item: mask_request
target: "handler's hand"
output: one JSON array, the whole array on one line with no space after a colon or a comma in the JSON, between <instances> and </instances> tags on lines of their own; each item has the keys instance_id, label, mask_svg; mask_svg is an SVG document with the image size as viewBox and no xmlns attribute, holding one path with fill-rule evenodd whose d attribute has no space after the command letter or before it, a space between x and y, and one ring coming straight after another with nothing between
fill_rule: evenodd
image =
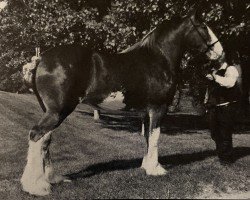
<instances>
[{"instance_id":1,"label":"handler's hand","mask_svg":"<svg viewBox=\"0 0 250 200\"><path fill-rule=\"evenodd\" d=\"M207 74L206 77L208 80L213 80L215 78L211 75L213 74Z\"/></svg>"},{"instance_id":2,"label":"handler's hand","mask_svg":"<svg viewBox=\"0 0 250 200\"><path fill-rule=\"evenodd\" d=\"M215 79L215 78L217 71L215 69L212 73L213 78Z\"/></svg>"}]
</instances>

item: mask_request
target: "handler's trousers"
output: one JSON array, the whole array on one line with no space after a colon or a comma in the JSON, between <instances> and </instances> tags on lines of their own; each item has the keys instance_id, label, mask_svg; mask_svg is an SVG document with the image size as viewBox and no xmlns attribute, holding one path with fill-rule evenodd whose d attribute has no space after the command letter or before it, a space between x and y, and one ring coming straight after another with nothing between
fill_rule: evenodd
<instances>
[{"instance_id":1,"label":"handler's trousers","mask_svg":"<svg viewBox=\"0 0 250 200\"><path fill-rule=\"evenodd\" d=\"M220 161L227 163L230 162L230 163L234 161L233 154L233 150L232 135L234 127L238 115L239 109L238 103L233 103L225 106L215 107L209 110L209 120L211 135L212 139L215 141L216 145L216 150Z\"/></svg>"}]
</instances>

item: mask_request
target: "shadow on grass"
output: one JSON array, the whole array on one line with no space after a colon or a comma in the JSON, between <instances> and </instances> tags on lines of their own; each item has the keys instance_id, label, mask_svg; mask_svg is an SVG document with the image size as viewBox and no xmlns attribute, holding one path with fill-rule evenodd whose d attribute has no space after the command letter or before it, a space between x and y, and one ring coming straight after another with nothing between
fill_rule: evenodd
<instances>
[{"instance_id":1,"label":"shadow on grass","mask_svg":"<svg viewBox=\"0 0 250 200\"><path fill-rule=\"evenodd\" d=\"M181 114L177 114L165 115L162 121L162 126L161 131L163 134L167 134L172 135L177 134L186 133L185 130L201 130L208 129L208 122L206 116L202 116L189 114ZM135 112L121 112L123 111L116 112L112 111L108 112L106 111L101 113L100 118L97 122L101 124L102 127L118 131L140 132L141 130L141 118L139 113ZM235 130L237 134L242 133L246 134L243 131L250 131L250 118L248 119L245 118L240 120L236 125L236 129ZM84 115L90 116L92 117L94 113L83 111L78 110L78 112Z\"/></svg>"},{"instance_id":2,"label":"shadow on grass","mask_svg":"<svg viewBox=\"0 0 250 200\"><path fill-rule=\"evenodd\" d=\"M141 120L140 115L139 115L134 112L131 113L127 112L112 113L114 112L110 113L102 113L100 116L100 120L97 122L100 123L103 128L106 128L116 130L120 130L132 132L136 132L141 131ZM177 132L190 129L195 130L206 129L208 128L207 124L205 117L200 116L196 115L183 114L179 114L177 115L166 115L163 120L162 123L162 133L172 134L175 132ZM93 116L93 114L88 112L82 111L77 111L82 114L90 116Z\"/></svg>"},{"instance_id":3,"label":"shadow on grass","mask_svg":"<svg viewBox=\"0 0 250 200\"><path fill-rule=\"evenodd\" d=\"M103 173L108 172L120 170L127 170L137 168L139 168L143 159L138 159L124 160L114 160L112 161L95 164L90 166L85 169L83 169L78 172L71 174L66 175L73 180L81 178L85 178L89 177ZM197 152L189 154L178 154L159 157L159 160L162 165L167 166L167 168L172 168L175 166L190 164L191 163L204 160L209 157L216 156L216 152L212 150L206 150L208 151ZM235 149L234 147L235 159L237 160L246 156L250 155L250 148L248 147L236 147Z\"/></svg>"}]
</instances>

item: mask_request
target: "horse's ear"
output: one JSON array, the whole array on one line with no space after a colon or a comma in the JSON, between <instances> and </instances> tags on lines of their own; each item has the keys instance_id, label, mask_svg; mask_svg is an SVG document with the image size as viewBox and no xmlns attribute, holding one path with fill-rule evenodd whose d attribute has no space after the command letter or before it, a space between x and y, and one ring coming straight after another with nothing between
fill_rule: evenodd
<instances>
[{"instance_id":1,"label":"horse's ear","mask_svg":"<svg viewBox=\"0 0 250 200\"><path fill-rule=\"evenodd\" d=\"M192 10L191 14L189 15L192 20L197 21L201 21L202 19L202 13L201 9L194 9L196 10Z\"/></svg>"},{"instance_id":2,"label":"horse's ear","mask_svg":"<svg viewBox=\"0 0 250 200\"><path fill-rule=\"evenodd\" d=\"M200 21L202 18L202 10L201 3L197 3L199 4L195 4L191 6L190 11L188 15L189 17L195 21L196 20Z\"/></svg>"},{"instance_id":3,"label":"horse's ear","mask_svg":"<svg viewBox=\"0 0 250 200\"><path fill-rule=\"evenodd\" d=\"M192 8L191 12L190 10L188 16L190 17L194 17L196 14L197 10L193 8Z\"/></svg>"}]
</instances>

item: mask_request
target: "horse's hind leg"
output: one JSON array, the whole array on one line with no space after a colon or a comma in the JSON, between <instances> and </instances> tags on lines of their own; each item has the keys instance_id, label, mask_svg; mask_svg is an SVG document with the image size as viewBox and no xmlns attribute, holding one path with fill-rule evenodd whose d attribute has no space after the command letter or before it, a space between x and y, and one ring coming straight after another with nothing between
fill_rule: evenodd
<instances>
[{"instance_id":1,"label":"horse's hind leg","mask_svg":"<svg viewBox=\"0 0 250 200\"><path fill-rule=\"evenodd\" d=\"M96 121L100 120L100 110L96 109L94 109L94 120Z\"/></svg>"},{"instance_id":2,"label":"horse's hind leg","mask_svg":"<svg viewBox=\"0 0 250 200\"><path fill-rule=\"evenodd\" d=\"M30 133L29 147L27 159L27 163L25 167L24 172L22 176L21 181L23 188L23 190L32 194L41 196L46 195L50 193L50 183L57 182L63 180L63 176L56 176L53 174L53 170L49 152L49 147L51 140L51 132L62 123L63 120L72 112L75 106L71 109L63 112L47 111L37 125L33 127Z\"/></svg>"},{"instance_id":3,"label":"horse's hind leg","mask_svg":"<svg viewBox=\"0 0 250 200\"><path fill-rule=\"evenodd\" d=\"M24 191L29 192L30 194L42 196L50 193L50 183L46 180L45 173L45 169L44 162L47 149L46 148L46 142L47 144L50 139L51 135L51 132L46 133L41 139L36 142L35 141L29 140L29 148L27 158L27 163L24 170L21 180L21 183Z\"/></svg>"},{"instance_id":4,"label":"horse's hind leg","mask_svg":"<svg viewBox=\"0 0 250 200\"><path fill-rule=\"evenodd\" d=\"M147 119L145 113L141 113L140 115L142 127L141 125L141 135L144 136L145 136L145 120Z\"/></svg>"},{"instance_id":5,"label":"horse's hind leg","mask_svg":"<svg viewBox=\"0 0 250 200\"><path fill-rule=\"evenodd\" d=\"M158 107L158 106L149 109L148 114L145 118L145 136L147 144L147 152L143 159L141 168L145 169L147 174L150 175L162 175L166 174L166 170L159 164L158 159L158 142L160 134L160 126L161 120L164 114L166 109L165 106Z\"/></svg>"},{"instance_id":6,"label":"horse's hind leg","mask_svg":"<svg viewBox=\"0 0 250 200\"><path fill-rule=\"evenodd\" d=\"M67 182L71 182L68 177L62 175L58 175L54 173L53 165L52 162L50 154L49 146L51 141L51 135L45 143L44 143L42 148L44 149L44 172L45 180L50 183L53 184L58 183L62 181Z\"/></svg>"}]
</instances>

